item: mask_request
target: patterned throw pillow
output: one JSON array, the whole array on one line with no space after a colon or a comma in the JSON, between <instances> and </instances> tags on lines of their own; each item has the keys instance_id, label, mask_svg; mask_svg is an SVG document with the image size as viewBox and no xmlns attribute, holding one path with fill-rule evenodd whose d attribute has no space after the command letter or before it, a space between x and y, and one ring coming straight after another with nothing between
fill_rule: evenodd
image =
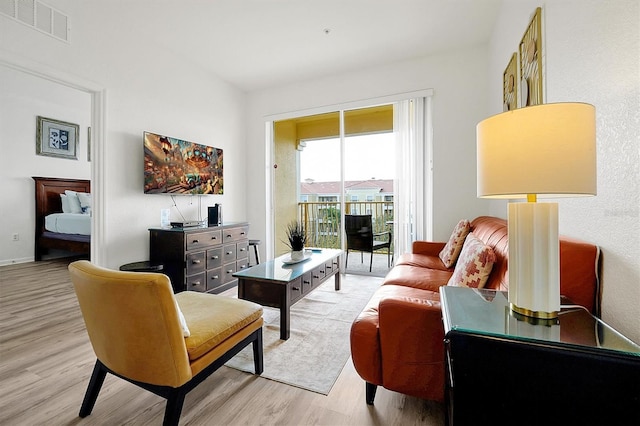
<instances>
[{"instance_id":1,"label":"patterned throw pillow","mask_svg":"<svg viewBox=\"0 0 640 426\"><path fill-rule=\"evenodd\" d=\"M443 263L447 268L451 268L456 262L461 250L466 237L470 230L471 226L469 221L465 219L460 221L456 226L453 231L448 242L439 254L439 256Z\"/></svg>"},{"instance_id":2,"label":"patterned throw pillow","mask_svg":"<svg viewBox=\"0 0 640 426\"><path fill-rule=\"evenodd\" d=\"M475 288L483 288L485 285L496 259L496 257L491 247L487 246L471 232L466 238L453 274L448 283L449 286L455 286Z\"/></svg>"}]
</instances>

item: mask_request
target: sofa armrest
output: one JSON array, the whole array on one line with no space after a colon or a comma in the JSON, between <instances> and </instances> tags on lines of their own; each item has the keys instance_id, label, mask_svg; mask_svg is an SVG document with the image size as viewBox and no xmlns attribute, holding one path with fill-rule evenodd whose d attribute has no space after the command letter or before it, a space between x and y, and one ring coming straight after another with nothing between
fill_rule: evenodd
<instances>
[{"instance_id":1,"label":"sofa armrest","mask_svg":"<svg viewBox=\"0 0 640 426\"><path fill-rule=\"evenodd\" d=\"M379 305L380 348L382 355L382 373L383 384L386 388L427 399L444 401L444 332L438 292L418 290L415 297L395 295L382 298Z\"/></svg>"},{"instance_id":2,"label":"sofa armrest","mask_svg":"<svg viewBox=\"0 0 640 426\"><path fill-rule=\"evenodd\" d=\"M445 242L439 242L417 241L412 242L412 253L417 254L421 254L433 256L437 257L442 250L446 244Z\"/></svg>"}]
</instances>

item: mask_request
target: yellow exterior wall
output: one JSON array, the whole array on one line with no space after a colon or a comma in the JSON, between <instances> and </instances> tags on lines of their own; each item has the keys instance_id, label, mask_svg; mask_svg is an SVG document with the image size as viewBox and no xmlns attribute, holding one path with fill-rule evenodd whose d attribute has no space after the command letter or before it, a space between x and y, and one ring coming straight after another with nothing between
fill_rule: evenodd
<instances>
[{"instance_id":1,"label":"yellow exterior wall","mask_svg":"<svg viewBox=\"0 0 640 426\"><path fill-rule=\"evenodd\" d=\"M278 166L274 171L275 181L274 191L275 213L275 255L278 256L291 250L283 243L285 233L286 225L297 218L297 167L296 150L297 144L296 127L294 122L289 120L274 123L275 164Z\"/></svg>"}]
</instances>

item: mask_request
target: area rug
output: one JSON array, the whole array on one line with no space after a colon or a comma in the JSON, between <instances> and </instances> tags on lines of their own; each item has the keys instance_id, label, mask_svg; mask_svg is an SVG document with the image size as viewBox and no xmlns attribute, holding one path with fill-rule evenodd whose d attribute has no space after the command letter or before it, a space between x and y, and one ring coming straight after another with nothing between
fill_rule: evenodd
<instances>
[{"instance_id":1,"label":"area rug","mask_svg":"<svg viewBox=\"0 0 640 426\"><path fill-rule=\"evenodd\" d=\"M369 300L374 292L382 284L383 278L352 275L342 275L341 291L334 291L334 279L331 278L291 307L291 322L290 339L280 341L279 310L265 307L263 316L265 323L263 327L264 367L263 377L326 395L330 391L350 356L350 342L349 337L351 324ZM226 366L253 373L254 369L252 347L250 345L225 364Z\"/></svg>"}]
</instances>

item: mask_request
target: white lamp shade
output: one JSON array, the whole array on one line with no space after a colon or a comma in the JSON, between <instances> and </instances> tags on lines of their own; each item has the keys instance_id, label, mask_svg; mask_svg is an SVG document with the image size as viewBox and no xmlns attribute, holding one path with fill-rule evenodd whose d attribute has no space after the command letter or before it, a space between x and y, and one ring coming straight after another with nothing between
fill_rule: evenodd
<instances>
[{"instance_id":1,"label":"white lamp shade","mask_svg":"<svg viewBox=\"0 0 640 426\"><path fill-rule=\"evenodd\" d=\"M488 118L477 124L477 196L487 198L526 198L527 194L535 194L543 197L570 197L596 194L596 158L595 107L584 103L554 103L528 107L506 112Z\"/></svg>"}]
</instances>

